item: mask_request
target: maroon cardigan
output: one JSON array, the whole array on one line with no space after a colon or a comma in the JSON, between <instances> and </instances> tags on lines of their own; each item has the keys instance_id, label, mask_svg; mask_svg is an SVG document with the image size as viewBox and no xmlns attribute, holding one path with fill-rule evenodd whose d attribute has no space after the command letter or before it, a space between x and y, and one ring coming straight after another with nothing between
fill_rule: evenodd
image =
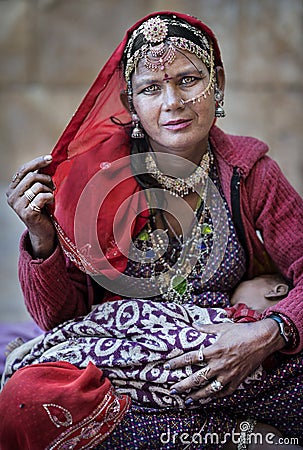
<instances>
[{"instance_id":1,"label":"maroon cardigan","mask_svg":"<svg viewBox=\"0 0 303 450\"><path fill-rule=\"evenodd\" d=\"M240 195L240 210L248 257L247 278L273 271L273 264L294 286L287 297L274 306L266 310L265 316L273 311L282 313L294 322L299 334L299 344L293 353L303 350L303 201L285 178L276 163L266 155L268 146L255 138L229 135L214 126L210 133L211 144L217 161L219 175L224 193L230 208L233 212L232 199L234 195ZM28 234L26 233L21 237L19 265L19 277L27 308L38 325L44 329L49 329L66 320L88 313L94 300L94 294L91 278L75 267L64 255L61 248L57 247L53 254L46 260L31 259ZM240 176L239 185L233 183L232 178L236 171ZM232 183L234 191L230 191Z\"/></svg>"}]
</instances>

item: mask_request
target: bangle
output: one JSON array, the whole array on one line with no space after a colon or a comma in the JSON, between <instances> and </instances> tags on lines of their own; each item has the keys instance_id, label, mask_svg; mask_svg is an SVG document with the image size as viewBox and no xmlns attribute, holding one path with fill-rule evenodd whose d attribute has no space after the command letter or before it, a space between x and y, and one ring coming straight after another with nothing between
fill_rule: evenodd
<instances>
[{"instance_id":1,"label":"bangle","mask_svg":"<svg viewBox=\"0 0 303 450\"><path fill-rule=\"evenodd\" d=\"M283 319L285 323L290 329L290 343L289 348L293 349L297 347L299 343L300 339L298 331L292 320L283 314L280 314L279 312L279 316Z\"/></svg>"},{"instance_id":2,"label":"bangle","mask_svg":"<svg viewBox=\"0 0 303 450\"><path fill-rule=\"evenodd\" d=\"M290 320L285 317L280 315L280 314L273 313L265 317L271 319L275 321L278 325L280 334L283 338L286 344L287 349L288 348L292 348L296 346L297 342L297 333L295 328L293 324Z\"/></svg>"}]
</instances>

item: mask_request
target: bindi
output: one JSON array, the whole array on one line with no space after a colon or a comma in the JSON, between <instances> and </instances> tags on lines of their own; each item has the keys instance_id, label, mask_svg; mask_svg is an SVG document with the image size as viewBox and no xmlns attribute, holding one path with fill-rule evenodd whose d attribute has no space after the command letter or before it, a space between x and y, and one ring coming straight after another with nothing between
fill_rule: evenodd
<instances>
[{"instance_id":1,"label":"bindi","mask_svg":"<svg viewBox=\"0 0 303 450\"><path fill-rule=\"evenodd\" d=\"M172 79L172 77L168 77L170 76L166 73L164 75L163 81L168 81Z\"/></svg>"}]
</instances>

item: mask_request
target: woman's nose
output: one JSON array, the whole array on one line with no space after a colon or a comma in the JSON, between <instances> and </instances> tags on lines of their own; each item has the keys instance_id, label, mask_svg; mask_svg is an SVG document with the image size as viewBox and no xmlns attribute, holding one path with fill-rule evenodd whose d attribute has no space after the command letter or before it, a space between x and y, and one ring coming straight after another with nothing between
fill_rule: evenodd
<instances>
[{"instance_id":1,"label":"woman's nose","mask_svg":"<svg viewBox=\"0 0 303 450\"><path fill-rule=\"evenodd\" d=\"M183 108L182 100L181 99L180 94L177 88L173 86L169 83L167 83L164 90L163 103L163 105L164 109L169 110L174 109Z\"/></svg>"}]
</instances>

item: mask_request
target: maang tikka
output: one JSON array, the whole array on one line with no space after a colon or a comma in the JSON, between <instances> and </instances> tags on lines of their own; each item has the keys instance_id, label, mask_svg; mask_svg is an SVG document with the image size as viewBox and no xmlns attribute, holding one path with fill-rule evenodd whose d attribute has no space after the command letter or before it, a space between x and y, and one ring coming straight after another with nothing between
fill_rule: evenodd
<instances>
[{"instance_id":1,"label":"maang tikka","mask_svg":"<svg viewBox=\"0 0 303 450\"><path fill-rule=\"evenodd\" d=\"M224 100L224 94L222 90L218 88L217 83L215 86L215 98L216 104L215 113L215 117L220 118L224 118L226 115L224 108L223 110Z\"/></svg>"},{"instance_id":2,"label":"maang tikka","mask_svg":"<svg viewBox=\"0 0 303 450\"><path fill-rule=\"evenodd\" d=\"M139 26L132 34L125 48L126 62L124 73L125 81L129 81L132 73L140 60L143 59L145 67L152 71L164 70L166 64L171 65L175 59L178 50L186 51L197 56L210 70L214 64L212 43L200 30L185 22L179 21L174 17L161 18L157 16L151 18ZM182 36L169 36L169 26L179 27L191 32L199 39L200 45ZM142 35L143 45L138 49L132 53L133 46L136 39L140 35Z\"/></svg>"}]
</instances>

